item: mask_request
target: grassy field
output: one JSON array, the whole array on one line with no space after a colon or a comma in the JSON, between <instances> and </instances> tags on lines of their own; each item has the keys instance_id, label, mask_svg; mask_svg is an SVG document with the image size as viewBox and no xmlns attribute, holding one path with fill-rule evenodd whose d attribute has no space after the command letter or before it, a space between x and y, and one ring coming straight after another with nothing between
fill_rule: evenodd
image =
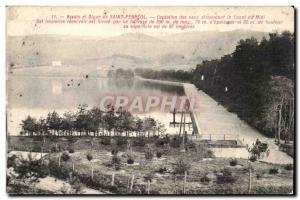
<instances>
[{"instance_id":1,"label":"grassy field","mask_svg":"<svg viewBox=\"0 0 300 200\"><path fill-rule=\"evenodd\" d=\"M199 144L189 143L189 147L185 153L181 152L181 148L176 145L172 138L168 145L157 138L133 139L129 141L125 138L93 138L89 137L75 138L47 138L44 140L41 138L19 137L9 137L8 150L41 151L41 146L43 146L43 152L50 153L43 158L49 169L50 175L49 175L73 184L76 182L93 189L101 191L105 191L114 194L237 194L279 194L289 194L293 189L293 170L284 165L273 164L256 161L251 163L247 160L243 159L214 158L211 150L203 144ZM249 192L249 170L251 167L251 189ZM117 167L112 161L116 156L119 160ZM129 157L133 159L133 163L128 164ZM152 156L146 158L150 151ZM157 155L158 151L162 156ZM88 155L93 159L89 160ZM69 155L64 158L64 154Z\"/></svg>"}]
</instances>

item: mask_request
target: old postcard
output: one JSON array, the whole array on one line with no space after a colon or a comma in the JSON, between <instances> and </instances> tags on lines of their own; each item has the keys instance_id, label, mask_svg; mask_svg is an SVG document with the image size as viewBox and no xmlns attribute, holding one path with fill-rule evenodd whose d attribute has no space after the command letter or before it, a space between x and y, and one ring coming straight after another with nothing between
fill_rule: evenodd
<instances>
[{"instance_id":1,"label":"old postcard","mask_svg":"<svg viewBox=\"0 0 300 200\"><path fill-rule=\"evenodd\" d=\"M295 139L295 60L294 7L73 7L7 6L6 11L6 62L7 176L7 193L11 195L218 195L291 195L295 194L294 159Z\"/></svg>"}]
</instances>

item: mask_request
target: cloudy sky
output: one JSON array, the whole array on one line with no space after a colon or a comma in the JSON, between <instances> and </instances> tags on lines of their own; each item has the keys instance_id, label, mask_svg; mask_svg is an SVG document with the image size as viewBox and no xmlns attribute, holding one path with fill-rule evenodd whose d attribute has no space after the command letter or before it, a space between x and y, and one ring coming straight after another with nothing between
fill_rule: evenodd
<instances>
[{"instance_id":1,"label":"cloudy sky","mask_svg":"<svg viewBox=\"0 0 300 200\"><path fill-rule=\"evenodd\" d=\"M7 36L18 35L47 34L94 36L106 37L118 35L124 33L141 32L154 35L174 33L178 33L186 31L228 31L238 29L245 29L257 31L272 32L285 30L294 31L294 11L292 7L7 7ZM201 18L204 16L210 17L219 16L224 16L223 19L233 20L235 18L243 18L250 16L264 16L264 24L245 24L241 25L235 24L196 24L195 28L183 30L177 29L125 29L119 24L111 24L107 25L101 24L59 24L37 23L36 19L51 20L53 14L59 19L66 19L68 15L77 16L92 15L96 16L125 15L133 15L135 14L143 15L149 20L156 20L158 16L197 16ZM280 23L274 24L275 23L266 24L266 21ZM232 19L227 19L229 14Z\"/></svg>"}]
</instances>

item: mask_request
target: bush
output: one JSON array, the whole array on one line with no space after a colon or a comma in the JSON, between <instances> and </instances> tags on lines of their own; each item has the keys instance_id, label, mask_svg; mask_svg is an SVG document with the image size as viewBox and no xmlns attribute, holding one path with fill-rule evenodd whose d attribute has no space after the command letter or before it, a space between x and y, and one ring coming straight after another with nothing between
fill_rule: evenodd
<instances>
[{"instance_id":1,"label":"bush","mask_svg":"<svg viewBox=\"0 0 300 200\"><path fill-rule=\"evenodd\" d=\"M41 160L36 160L29 155L28 160L22 159L21 159L19 164L14 167L15 172L18 174L18 178L32 178L30 177L38 178L42 178L46 177L49 173L49 171L48 167L44 164L43 164Z\"/></svg>"},{"instance_id":2,"label":"bush","mask_svg":"<svg viewBox=\"0 0 300 200\"><path fill-rule=\"evenodd\" d=\"M112 154L113 155L117 155L119 151L117 150L119 149L114 148L114 150L113 148L111 152Z\"/></svg>"},{"instance_id":3,"label":"bush","mask_svg":"<svg viewBox=\"0 0 300 200\"><path fill-rule=\"evenodd\" d=\"M67 152L63 152L61 156L61 159L66 162L67 161L71 158L70 157L68 153Z\"/></svg>"},{"instance_id":4,"label":"bush","mask_svg":"<svg viewBox=\"0 0 300 200\"><path fill-rule=\"evenodd\" d=\"M293 170L293 164L288 164L284 166L284 170L285 169L290 171L291 170Z\"/></svg>"},{"instance_id":5,"label":"bush","mask_svg":"<svg viewBox=\"0 0 300 200\"><path fill-rule=\"evenodd\" d=\"M217 175L217 183L220 184L228 183L232 183L236 182L237 178L237 177L232 175L232 172L228 169L226 168L222 170L220 174L219 172Z\"/></svg>"},{"instance_id":6,"label":"bush","mask_svg":"<svg viewBox=\"0 0 300 200\"><path fill-rule=\"evenodd\" d=\"M177 160L174 168L174 174L185 174L183 173L188 172L191 167L190 163L188 162L189 161L183 158L179 158L181 159Z\"/></svg>"},{"instance_id":7,"label":"bush","mask_svg":"<svg viewBox=\"0 0 300 200\"><path fill-rule=\"evenodd\" d=\"M171 138L170 145L172 148L179 148L180 146L180 138L178 137L174 137L172 140Z\"/></svg>"},{"instance_id":8,"label":"bush","mask_svg":"<svg viewBox=\"0 0 300 200\"><path fill-rule=\"evenodd\" d=\"M17 156L15 155L13 155L7 158L7 168L14 167L15 167Z\"/></svg>"},{"instance_id":9,"label":"bush","mask_svg":"<svg viewBox=\"0 0 300 200\"><path fill-rule=\"evenodd\" d=\"M105 137L101 139L100 143L104 145L110 145L111 143L111 139L109 137Z\"/></svg>"},{"instance_id":10,"label":"bush","mask_svg":"<svg viewBox=\"0 0 300 200\"><path fill-rule=\"evenodd\" d=\"M151 173L147 174L144 176L144 181L147 182L149 181L152 182L152 180L154 177L155 176Z\"/></svg>"},{"instance_id":11,"label":"bush","mask_svg":"<svg viewBox=\"0 0 300 200\"><path fill-rule=\"evenodd\" d=\"M165 167L160 167L157 171L157 172L162 174L166 172L167 172L167 168Z\"/></svg>"},{"instance_id":12,"label":"bush","mask_svg":"<svg viewBox=\"0 0 300 200\"><path fill-rule=\"evenodd\" d=\"M134 163L134 159L132 155L129 155L127 159L127 163L129 164L133 164Z\"/></svg>"},{"instance_id":13,"label":"bush","mask_svg":"<svg viewBox=\"0 0 300 200\"><path fill-rule=\"evenodd\" d=\"M229 162L230 166L236 166L238 162L237 159L231 159Z\"/></svg>"},{"instance_id":14,"label":"bush","mask_svg":"<svg viewBox=\"0 0 300 200\"><path fill-rule=\"evenodd\" d=\"M261 173L257 173L256 176L257 180L259 180L262 176L262 174Z\"/></svg>"},{"instance_id":15,"label":"bush","mask_svg":"<svg viewBox=\"0 0 300 200\"><path fill-rule=\"evenodd\" d=\"M269 174L278 174L279 173L279 169L277 168L272 168L269 170Z\"/></svg>"},{"instance_id":16,"label":"bush","mask_svg":"<svg viewBox=\"0 0 300 200\"><path fill-rule=\"evenodd\" d=\"M113 155L112 160L112 165L115 170L119 170L121 167L121 158L120 160L119 156L115 155Z\"/></svg>"},{"instance_id":17,"label":"bush","mask_svg":"<svg viewBox=\"0 0 300 200\"><path fill-rule=\"evenodd\" d=\"M51 175L60 179L65 180L68 178L69 178L69 173L72 171L66 168L68 167L62 166L64 165L58 166L55 162L51 161L50 162L48 167L50 171L50 173Z\"/></svg>"},{"instance_id":18,"label":"bush","mask_svg":"<svg viewBox=\"0 0 300 200\"><path fill-rule=\"evenodd\" d=\"M137 138L139 139L135 139L133 142L133 146L138 146L143 147L147 144L146 143L144 138Z\"/></svg>"},{"instance_id":19,"label":"bush","mask_svg":"<svg viewBox=\"0 0 300 200\"><path fill-rule=\"evenodd\" d=\"M161 158L161 157L163 153L161 151L157 151L159 152L156 152L156 156L157 158Z\"/></svg>"},{"instance_id":20,"label":"bush","mask_svg":"<svg viewBox=\"0 0 300 200\"><path fill-rule=\"evenodd\" d=\"M94 158L93 157L91 153L88 153L87 156L86 156L88 161L90 161Z\"/></svg>"},{"instance_id":21,"label":"bush","mask_svg":"<svg viewBox=\"0 0 300 200\"><path fill-rule=\"evenodd\" d=\"M75 152L73 148L70 148L69 150L69 154L70 152L71 154Z\"/></svg>"},{"instance_id":22,"label":"bush","mask_svg":"<svg viewBox=\"0 0 300 200\"><path fill-rule=\"evenodd\" d=\"M253 162L257 161L257 157L254 155L250 155L252 156L248 159L252 162Z\"/></svg>"},{"instance_id":23,"label":"bush","mask_svg":"<svg viewBox=\"0 0 300 200\"><path fill-rule=\"evenodd\" d=\"M165 138L159 138L155 141L155 145L159 147L164 146L164 145L169 143L169 141Z\"/></svg>"},{"instance_id":24,"label":"bush","mask_svg":"<svg viewBox=\"0 0 300 200\"><path fill-rule=\"evenodd\" d=\"M207 183L211 181L208 176L204 175L206 176L201 177L200 180L202 183Z\"/></svg>"},{"instance_id":25,"label":"bush","mask_svg":"<svg viewBox=\"0 0 300 200\"><path fill-rule=\"evenodd\" d=\"M145 157L147 160L151 160L152 159L154 155L153 154L153 149L148 145L146 149L145 150Z\"/></svg>"}]
</instances>

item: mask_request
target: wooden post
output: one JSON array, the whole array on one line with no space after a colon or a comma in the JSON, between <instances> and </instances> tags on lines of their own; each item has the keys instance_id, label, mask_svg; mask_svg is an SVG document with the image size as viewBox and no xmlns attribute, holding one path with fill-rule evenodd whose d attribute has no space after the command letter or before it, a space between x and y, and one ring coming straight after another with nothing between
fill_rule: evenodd
<instances>
[{"instance_id":1,"label":"wooden post","mask_svg":"<svg viewBox=\"0 0 300 200\"><path fill-rule=\"evenodd\" d=\"M93 181L94 172L93 165L91 163L92 169L91 177Z\"/></svg>"},{"instance_id":2,"label":"wooden post","mask_svg":"<svg viewBox=\"0 0 300 200\"><path fill-rule=\"evenodd\" d=\"M249 164L249 184L248 193L251 194L252 181L251 180L252 172L251 168L251 164Z\"/></svg>"},{"instance_id":3,"label":"wooden post","mask_svg":"<svg viewBox=\"0 0 300 200\"><path fill-rule=\"evenodd\" d=\"M210 135L210 142L211 140L211 133Z\"/></svg>"},{"instance_id":4,"label":"wooden post","mask_svg":"<svg viewBox=\"0 0 300 200\"><path fill-rule=\"evenodd\" d=\"M184 115L183 129L183 132L182 137L183 135L182 143L182 147L181 152L185 152L185 135L186 137L185 130L185 121L186 117L185 119L185 113Z\"/></svg>"},{"instance_id":5,"label":"wooden post","mask_svg":"<svg viewBox=\"0 0 300 200\"><path fill-rule=\"evenodd\" d=\"M43 147L41 147L41 162L43 165Z\"/></svg>"},{"instance_id":6,"label":"wooden post","mask_svg":"<svg viewBox=\"0 0 300 200\"><path fill-rule=\"evenodd\" d=\"M179 132L179 137L181 134L182 125L183 117L183 111L181 114L181 118Z\"/></svg>"},{"instance_id":7,"label":"wooden post","mask_svg":"<svg viewBox=\"0 0 300 200\"><path fill-rule=\"evenodd\" d=\"M132 175L130 189L130 194L132 192L134 181L134 175Z\"/></svg>"},{"instance_id":8,"label":"wooden post","mask_svg":"<svg viewBox=\"0 0 300 200\"><path fill-rule=\"evenodd\" d=\"M150 193L150 180L148 180L147 183L147 192L149 196Z\"/></svg>"},{"instance_id":9,"label":"wooden post","mask_svg":"<svg viewBox=\"0 0 300 200\"><path fill-rule=\"evenodd\" d=\"M114 182L115 174L113 171L112 176L111 186L114 186Z\"/></svg>"},{"instance_id":10,"label":"wooden post","mask_svg":"<svg viewBox=\"0 0 300 200\"><path fill-rule=\"evenodd\" d=\"M173 113L173 117L174 129L175 127L175 121L176 123L175 117L176 111L174 107Z\"/></svg>"},{"instance_id":11,"label":"wooden post","mask_svg":"<svg viewBox=\"0 0 300 200\"><path fill-rule=\"evenodd\" d=\"M74 160L73 162L72 160L72 169L73 173L75 170Z\"/></svg>"},{"instance_id":12,"label":"wooden post","mask_svg":"<svg viewBox=\"0 0 300 200\"><path fill-rule=\"evenodd\" d=\"M127 188L129 191L130 181L130 177L128 179Z\"/></svg>"},{"instance_id":13,"label":"wooden post","mask_svg":"<svg viewBox=\"0 0 300 200\"><path fill-rule=\"evenodd\" d=\"M183 194L187 193L186 192L186 185L187 175L187 171L185 171L184 180L183 190Z\"/></svg>"},{"instance_id":14,"label":"wooden post","mask_svg":"<svg viewBox=\"0 0 300 200\"><path fill-rule=\"evenodd\" d=\"M61 164L61 154L59 152L59 156L58 163L60 167Z\"/></svg>"}]
</instances>

